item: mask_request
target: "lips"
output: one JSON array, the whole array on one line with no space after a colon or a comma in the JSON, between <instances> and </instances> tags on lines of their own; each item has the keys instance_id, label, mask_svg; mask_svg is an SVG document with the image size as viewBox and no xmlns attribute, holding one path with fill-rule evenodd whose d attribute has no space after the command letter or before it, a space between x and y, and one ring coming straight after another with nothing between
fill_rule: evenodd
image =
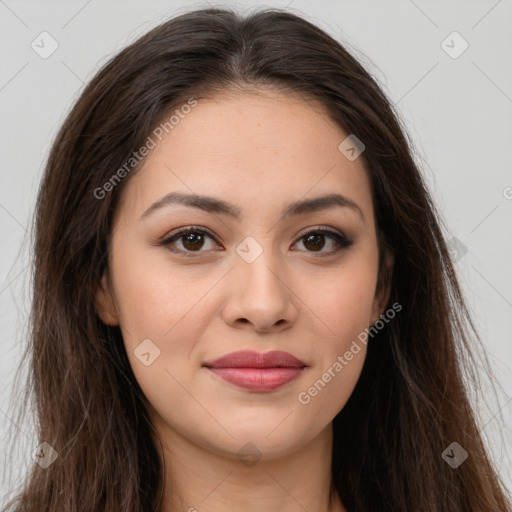
<instances>
[{"instance_id":1,"label":"lips","mask_svg":"<svg viewBox=\"0 0 512 512\"><path fill-rule=\"evenodd\" d=\"M227 354L216 360L204 363L204 366L215 368L275 368L279 367L292 368L302 368L306 366L305 363L287 352L279 351L273 351L265 353L260 353L253 351L240 351Z\"/></svg>"},{"instance_id":2,"label":"lips","mask_svg":"<svg viewBox=\"0 0 512 512\"><path fill-rule=\"evenodd\" d=\"M206 362L202 365L224 380L238 387L255 392L273 391L300 376L307 365L302 361L291 354L281 351L273 351L265 353L260 353L253 351L240 351L228 354L218 359Z\"/></svg>"}]
</instances>

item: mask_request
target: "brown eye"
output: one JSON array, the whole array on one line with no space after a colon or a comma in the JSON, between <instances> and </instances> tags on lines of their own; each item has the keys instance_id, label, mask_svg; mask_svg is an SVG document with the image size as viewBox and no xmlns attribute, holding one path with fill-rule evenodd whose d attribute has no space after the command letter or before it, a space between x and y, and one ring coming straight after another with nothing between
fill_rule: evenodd
<instances>
[{"instance_id":1,"label":"brown eye","mask_svg":"<svg viewBox=\"0 0 512 512\"><path fill-rule=\"evenodd\" d=\"M163 240L160 244L167 247L174 252L182 253L186 256L194 256L194 253L206 252L213 249L218 246L213 236L202 229L191 227L182 229ZM210 246L208 246L208 238L210 241Z\"/></svg>"},{"instance_id":2,"label":"brown eye","mask_svg":"<svg viewBox=\"0 0 512 512\"><path fill-rule=\"evenodd\" d=\"M204 244L204 235L196 232L192 232L181 236L182 240L182 245L188 250L195 251L202 248Z\"/></svg>"},{"instance_id":3,"label":"brown eye","mask_svg":"<svg viewBox=\"0 0 512 512\"><path fill-rule=\"evenodd\" d=\"M341 250L350 246L353 242L349 240L343 235L334 231L323 229L314 229L303 235L297 243L301 241L307 252L317 252L321 256L334 254ZM321 250L326 246L331 246L330 250L325 251Z\"/></svg>"},{"instance_id":4,"label":"brown eye","mask_svg":"<svg viewBox=\"0 0 512 512\"><path fill-rule=\"evenodd\" d=\"M325 236L322 234L311 234L304 237L304 246L314 251L319 251L324 247L325 243Z\"/></svg>"}]
</instances>

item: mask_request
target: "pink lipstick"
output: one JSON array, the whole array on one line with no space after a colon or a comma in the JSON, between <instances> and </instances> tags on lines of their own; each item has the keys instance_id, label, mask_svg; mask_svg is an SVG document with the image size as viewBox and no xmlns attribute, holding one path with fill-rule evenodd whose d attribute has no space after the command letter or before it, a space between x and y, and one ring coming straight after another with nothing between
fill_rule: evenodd
<instances>
[{"instance_id":1,"label":"pink lipstick","mask_svg":"<svg viewBox=\"0 0 512 512\"><path fill-rule=\"evenodd\" d=\"M299 377L307 365L302 361L287 352L279 351L273 351L265 353L260 353L253 351L241 351L230 353L213 361L204 362L204 366L224 380L241 388L256 392L263 392L272 391Z\"/></svg>"}]
</instances>

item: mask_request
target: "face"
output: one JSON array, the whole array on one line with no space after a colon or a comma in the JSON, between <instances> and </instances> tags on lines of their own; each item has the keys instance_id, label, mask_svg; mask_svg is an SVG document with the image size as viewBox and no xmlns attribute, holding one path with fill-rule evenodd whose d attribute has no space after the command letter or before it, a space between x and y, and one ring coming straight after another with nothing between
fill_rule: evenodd
<instances>
[{"instance_id":1,"label":"face","mask_svg":"<svg viewBox=\"0 0 512 512\"><path fill-rule=\"evenodd\" d=\"M337 147L349 135L330 119L320 104L271 92L204 98L156 145L140 170L128 179L116 212L109 254L109 267L96 298L98 311L104 323L120 326L130 363L149 404L149 412L162 437L171 432L217 454L234 457L246 443L252 443L268 460L294 452L323 432L350 397L361 371L367 347L357 337L383 313L389 289L377 294L378 250L370 185L362 158L348 159ZM211 363L238 350L256 352L246 361L239 355L226 362ZM287 353L264 359L273 350ZM310 201L336 195L336 200ZM209 197L187 200L184 195Z\"/></svg>"}]
</instances>

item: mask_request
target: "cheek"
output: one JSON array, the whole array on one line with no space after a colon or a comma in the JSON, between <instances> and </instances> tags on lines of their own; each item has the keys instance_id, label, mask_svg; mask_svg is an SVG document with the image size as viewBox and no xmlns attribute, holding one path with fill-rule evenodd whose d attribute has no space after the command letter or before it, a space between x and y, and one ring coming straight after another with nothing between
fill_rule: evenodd
<instances>
[{"instance_id":1,"label":"cheek","mask_svg":"<svg viewBox=\"0 0 512 512\"><path fill-rule=\"evenodd\" d=\"M118 301L121 330L129 361L135 377L149 403L164 414L178 410L184 414L194 415L191 411L195 403L187 393L190 374L196 371L190 358L197 340L201 338L200 316L205 312L197 305L208 290L208 282L192 290L187 282L170 279L162 273L163 269L157 267L137 268L131 266L124 272L118 274L123 276L118 285ZM166 419L171 424L174 418L172 415Z\"/></svg>"},{"instance_id":2,"label":"cheek","mask_svg":"<svg viewBox=\"0 0 512 512\"><path fill-rule=\"evenodd\" d=\"M128 347L146 338L161 340L171 337L175 331L180 329L182 322L192 315L197 317L196 307L214 284L213 276L197 276L197 273L180 271L161 258L149 261L147 252L132 250L130 259L118 257L113 263L115 286L119 320L122 330L126 332L125 341Z\"/></svg>"},{"instance_id":3,"label":"cheek","mask_svg":"<svg viewBox=\"0 0 512 512\"><path fill-rule=\"evenodd\" d=\"M356 337L370 325L375 295L376 277L376 270L371 263L367 263L361 258L356 264L344 267L334 277L332 274L321 280L314 280L317 291L313 293L304 289L302 293L307 298L307 304L312 314L321 320L333 348L340 353L344 352L346 344L350 345L351 340Z\"/></svg>"},{"instance_id":4,"label":"cheek","mask_svg":"<svg viewBox=\"0 0 512 512\"><path fill-rule=\"evenodd\" d=\"M132 249L130 259L119 257L113 261L113 274L120 327L129 360L136 378L146 395L158 401L162 390L176 387L175 391L179 392L179 387L172 378L170 373L180 382L186 381L192 365L191 355L197 343L203 336L204 324L212 314L211 290L219 278L215 275L198 275L198 272L188 272L178 271L161 259L148 264L147 254L141 255ZM183 361L190 361L188 365Z\"/></svg>"},{"instance_id":5,"label":"cheek","mask_svg":"<svg viewBox=\"0 0 512 512\"><path fill-rule=\"evenodd\" d=\"M319 422L330 421L345 405L358 381L366 356L366 330L370 324L373 306L377 273L373 265L374 255L369 255L368 260L359 259L358 263L341 270L336 278L322 283L317 281L322 293L309 294L308 305L315 316L321 319L324 335L317 356L317 365L307 381L307 386L303 388L297 398L302 407L313 411Z\"/></svg>"},{"instance_id":6,"label":"cheek","mask_svg":"<svg viewBox=\"0 0 512 512\"><path fill-rule=\"evenodd\" d=\"M302 408L301 416L309 419L316 424L324 424L330 422L345 405L352 393L359 379L366 356L366 341L365 330L370 322L373 293L373 287L366 282L355 279L350 283L345 281L345 286L338 286L327 290L321 301L314 306L321 312L326 335L319 343L314 366L296 398L300 408Z\"/></svg>"},{"instance_id":7,"label":"cheek","mask_svg":"<svg viewBox=\"0 0 512 512\"><path fill-rule=\"evenodd\" d=\"M299 410L298 417L310 421L314 424L324 425L332 421L338 412L343 409L351 395L359 379L366 355L366 346L361 343L348 346L348 351L330 358L328 363L312 375L304 388L300 390L296 397ZM351 353L349 361L344 355Z\"/></svg>"}]
</instances>

